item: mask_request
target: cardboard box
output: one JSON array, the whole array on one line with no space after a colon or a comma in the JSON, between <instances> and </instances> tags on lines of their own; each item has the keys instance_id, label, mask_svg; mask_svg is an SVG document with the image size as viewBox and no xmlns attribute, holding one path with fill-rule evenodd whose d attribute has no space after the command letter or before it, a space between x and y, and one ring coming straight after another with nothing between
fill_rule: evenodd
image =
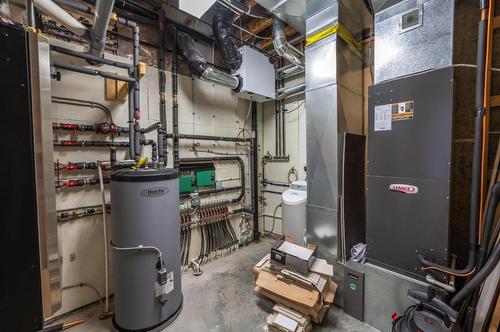
<instances>
[{"instance_id":1,"label":"cardboard box","mask_svg":"<svg viewBox=\"0 0 500 332\"><path fill-rule=\"evenodd\" d=\"M291 267L297 271L306 274L309 272L310 268L313 263L315 259L316 253L316 248L308 248L297 245L291 242L287 241L285 237L283 237L277 241L271 249L271 260L275 261L284 265Z\"/></svg>"},{"instance_id":2,"label":"cardboard box","mask_svg":"<svg viewBox=\"0 0 500 332\"><path fill-rule=\"evenodd\" d=\"M324 317L325 313L333 302L337 286L329 277L322 292L316 289L310 288L306 288L299 284L283 280L273 273L261 270L258 275L256 282L256 286L255 290L260 294L269 298L275 302L281 304L308 316L314 322L320 323Z\"/></svg>"},{"instance_id":3,"label":"cardboard box","mask_svg":"<svg viewBox=\"0 0 500 332\"><path fill-rule=\"evenodd\" d=\"M286 278L286 274L288 267L271 259L271 255L269 253L254 266L253 271L256 277L256 292L276 302L307 316L314 322L319 323L322 321L329 307L333 303L337 286L331 279L333 273L332 269L333 267L324 260L318 259L311 266L311 272L301 276L311 280L318 280L318 274L325 283L314 283L307 285L292 279Z\"/></svg>"}]
</instances>

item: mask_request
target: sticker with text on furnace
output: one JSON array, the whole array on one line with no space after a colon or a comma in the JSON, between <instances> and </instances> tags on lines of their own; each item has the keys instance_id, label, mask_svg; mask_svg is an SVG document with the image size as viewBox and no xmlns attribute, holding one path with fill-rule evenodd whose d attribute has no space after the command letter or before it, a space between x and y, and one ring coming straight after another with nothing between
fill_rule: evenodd
<instances>
[{"instance_id":1,"label":"sticker with text on furnace","mask_svg":"<svg viewBox=\"0 0 500 332\"><path fill-rule=\"evenodd\" d=\"M413 119L414 115L414 101L406 101L404 102L403 102L391 104L392 121L396 121L407 120Z\"/></svg>"}]
</instances>

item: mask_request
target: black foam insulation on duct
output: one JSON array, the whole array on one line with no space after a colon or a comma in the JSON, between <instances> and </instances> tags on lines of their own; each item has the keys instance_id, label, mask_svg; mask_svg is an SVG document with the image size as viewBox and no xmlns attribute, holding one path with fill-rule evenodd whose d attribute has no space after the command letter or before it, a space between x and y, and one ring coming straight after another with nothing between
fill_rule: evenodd
<instances>
[{"instance_id":1,"label":"black foam insulation on duct","mask_svg":"<svg viewBox=\"0 0 500 332\"><path fill-rule=\"evenodd\" d=\"M187 59L189 68L192 73L198 77L206 70L208 66L206 60L199 50L195 44L193 37L186 33L178 30L177 40L177 44L183 56Z\"/></svg>"},{"instance_id":2,"label":"black foam insulation on duct","mask_svg":"<svg viewBox=\"0 0 500 332\"><path fill-rule=\"evenodd\" d=\"M213 8L213 16L212 27L215 39L224 60L228 67L232 70L237 70L241 66L242 60L242 56L238 51L231 37L231 29L232 11L225 7L219 3L216 3Z\"/></svg>"}]
</instances>

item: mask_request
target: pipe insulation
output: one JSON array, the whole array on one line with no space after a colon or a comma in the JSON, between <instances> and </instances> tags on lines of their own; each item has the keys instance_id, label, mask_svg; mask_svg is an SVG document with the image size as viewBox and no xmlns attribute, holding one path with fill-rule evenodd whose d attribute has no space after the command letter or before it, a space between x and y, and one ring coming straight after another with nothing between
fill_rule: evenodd
<instances>
[{"instance_id":1,"label":"pipe insulation","mask_svg":"<svg viewBox=\"0 0 500 332\"><path fill-rule=\"evenodd\" d=\"M272 22L273 36L273 45L276 51L279 55L298 67L304 68L304 64L303 60L304 54L291 45L287 40L284 31L284 23L277 16L273 16Z\"/></svg>"},{"instance_id":2,"label":"pipe insulation","mask_svg":"<svg viewBox=\"0 0 500 332\"><path fill-rule=\"evenodd\" d=\"M90 32L89 53L94 56L102 57L106 43L106 34L109 23L111 17L114 4L114 0L97 0L95 6L94 23L92 28Z\"/></svg>"},{"instance_id":3,"label":"pipe insulation","mask_svg":"<svg viewBox=\"0 0 500 332\"><path fill-rule=\"evenodd\" d=\"M233 14L231 10L219 3L215 3L213 11L213 16L212 27L215 39L224 60L231 70L235 70L239 69L242 63L242 55L238 51L231 37L231 23Z\"/></svg>"},{"instance_id":4,"label":"pipe insulation","mask_svg":"<svg viewBox=\"0 0 500 332\"><path fill-rule=\"evenodd\" d=\"M85 26L63 9L56 4L50 0L34 0L33 2L34 6L41 10L46 14L50 16L63 25L69 30L75 34L79 36L83 36L86 34L87 30Z\"/></svg>"},{"instance_id":5,"label":"pipe insulation","mask_svg":"<svg viewBox=\"0 0 500 332\"><path fill-rule=\"evenodd\" d=\"M208 65L205 58L201 53L197 47L192 36L182 31L178 31L177 36L177 44L183 56L187 59L189 68L193 75L204 80L215 84L224 86L236 90L240 87L240 80L237 76L229 74Z\"/></svg>"}]
</instances>

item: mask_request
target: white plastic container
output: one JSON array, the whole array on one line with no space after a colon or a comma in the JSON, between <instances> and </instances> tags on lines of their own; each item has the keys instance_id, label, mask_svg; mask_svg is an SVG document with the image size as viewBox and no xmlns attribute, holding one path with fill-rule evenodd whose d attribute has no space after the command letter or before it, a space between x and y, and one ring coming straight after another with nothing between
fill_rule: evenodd
<instances>
[{"instance_id":1,"label":"white plastic container","mask_svg":"<svg viewBox=\"0 0 500 332\"><path fill-rule=\"evenodd\" d=\"M294 239L295 243L301 245L305 245L306 212L307 194L307 181L295 181L290 185L290 189L286 190L282 195L282 223L283 234L290 236Z\"/></svg>"}]
</instances>

